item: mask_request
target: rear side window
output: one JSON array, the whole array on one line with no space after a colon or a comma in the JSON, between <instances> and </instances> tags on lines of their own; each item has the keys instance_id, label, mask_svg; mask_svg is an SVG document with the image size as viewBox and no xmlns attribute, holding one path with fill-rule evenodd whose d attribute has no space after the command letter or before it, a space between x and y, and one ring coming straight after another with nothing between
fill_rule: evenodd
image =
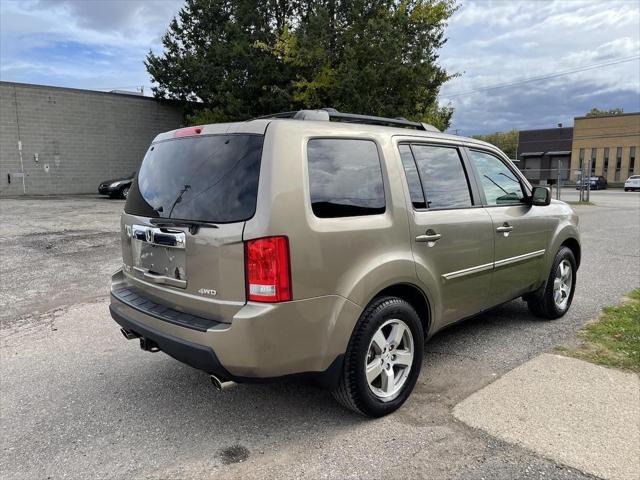
<instances>
[{"instance_id":1,"label":"rear side window","mask_svg":"<svg viewBox=\"0 0 640 480\"><path fill-rule=\"evenodd\" d=\"M345 217L378 214L385 212L384 189L379 155L375 142L367 140L345 139L313 139L308 142L307 149L311 203L314 215L321 218Z\"/></svg>"},{"instance_id":2,"label":"rear side window","mask_svg":"<svg viewBox=\"0 0 640 480\"><path fill-rule=\"evenodd\" d=\"M456 147L448 147L421 145L411 145L417 167L424 191L427 208L463 208L473 206L467 176L463 166L461 158Z\"/></svg>"},{"instance_id":3,"label":"rear side window","mask_svg":"<svg viewBox=\"0 0 640 480\"><path fill-rule=\"evenodd\" d=\"M216 135L185 137L157 143L151 146L144 158L138 174L132 185L125 207L125 212L133 215L224 223L245 221L255 214L263 135Z\"/></svg>"}]
</instances>

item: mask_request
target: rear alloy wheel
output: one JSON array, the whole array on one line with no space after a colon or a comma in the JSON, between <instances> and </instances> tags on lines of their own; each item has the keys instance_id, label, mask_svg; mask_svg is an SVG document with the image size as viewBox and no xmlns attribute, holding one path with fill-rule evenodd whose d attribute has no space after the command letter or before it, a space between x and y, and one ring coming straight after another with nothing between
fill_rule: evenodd
<instances>
[{"instance_id":1,"label":"rear alloy wheel","mask_svg":"<svg viewBox=\"0 0 640 480\"><path fill-rule=\"evenodd\" d=\"M130 188L131 187L127 187L129 186L125 187L121 190L121 194L122 198L127 199Z\"/></svg>"},{"instance_id":2,"label":"rear alloy wheel","mask_svg":"<svg viewBox=\"0 0 640 480\"><path fill-rule=\"evenodd\" d=\"M344 406L358 413L372 417L378 417L391 413L401 406L411 393L419 375L423 358L424 336L421 321L412 306L402 299L395 297L382 297L373 301L362 314L355 328L346 353L344 368L339 386L332 394Z\"/></svg>"},{"instance_id":3,"label":"rear alloy wheel","mask_svg":"<svg viewBox=\"0 0 640 480\"><path fill-rule=\"evenodd\" d=\"M568 310L571 304L575 289L577 265L572 251L566 247L562 247L556 256L548 279L544 286L536 292L527 296L526 301L531 312L538 317L549 319L556 319L562 317Z\"/></svg>"},{"instance_id":4,"label":"rear alloy wheel","mask_svg":"<svg viewBox=\"0 0 640 480\"><path fill-rule=\"evenodd\" d=\"M413 362L414 352L413 338L408 326L400 319L390 319L380 326L371 340L367 354L367 358L365 366L365 373L370 390L375 396L383 401L394 399L402 389L409 376Z\"/></svg>"}]
</instances>

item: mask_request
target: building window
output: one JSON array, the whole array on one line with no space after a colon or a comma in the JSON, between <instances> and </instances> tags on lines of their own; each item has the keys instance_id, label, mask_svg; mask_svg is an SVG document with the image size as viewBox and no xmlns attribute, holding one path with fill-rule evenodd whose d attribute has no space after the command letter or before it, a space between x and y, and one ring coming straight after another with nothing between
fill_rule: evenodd
<instances>
[{"instance_id":1,"label":"building window","mask_svg":"<svg viewBox=\"0 0 640 480\"><path fill-rule=\"evenodd\" d=\"M622 158L622 147L617 147L616 152L616 164L615 177L615 181L620 181L620 174Z\"/></svg>"},{"instance_id":2,"label":"building window","mask_svg":"<svg viewBox=\"0 0 640 480\"><path fill-rule=\"evenodd\" d=\"M597 149L592 147L591 152L590 172L591 177L592 176L596 175L595 174L596 161Z\"/></svg>"},{"instance_id":3,"label":"building window","mask_svg":"<svg viewBox=\"0 0 640 480\"><path fill-rule=\"evenodd\" d=\"M603 169L603 175L606 179L607 177L609 159L609 147L606 147L604 150Z\"/></svg>"},{"instance_id":4,"label":"building window","mask_svg":"<svg viewBox=\"0 0 640 480\"><path fill-rule=\"evenodd\" d=\"M629 171L629 175L633 175L635 172L635 160L636 148L637 147L634 146L630 147L630 156Z\"/></svg>"}]
</instances>

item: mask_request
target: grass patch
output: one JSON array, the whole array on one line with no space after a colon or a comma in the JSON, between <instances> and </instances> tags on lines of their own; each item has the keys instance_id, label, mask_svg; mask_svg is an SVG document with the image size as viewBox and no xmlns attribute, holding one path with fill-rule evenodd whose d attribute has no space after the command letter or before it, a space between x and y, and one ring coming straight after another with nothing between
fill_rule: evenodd
<instances>
[{"instance_id":1,"label":"grass patch","mask_svg":"<svg viewBox=\"0 0 640 480\"><path fill-rule=\"evenodd\" d=\"M597 364L640 372L640 288L629 293L623 303L617 306L605 307L597 320L586 325L578 335L582 343L576 347L561 347L557 349L560 353L592 362Z\"/></svg>"}]
</instances>

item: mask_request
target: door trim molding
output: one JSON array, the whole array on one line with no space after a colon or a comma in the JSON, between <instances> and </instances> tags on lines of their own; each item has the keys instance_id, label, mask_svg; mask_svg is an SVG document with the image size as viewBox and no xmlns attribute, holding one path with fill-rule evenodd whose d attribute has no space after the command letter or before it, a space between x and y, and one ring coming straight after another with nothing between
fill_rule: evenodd
<instances>
[{"instance_id":1,"label":"door trim molding","mask_svg":"<svg viewBox=\"0 0 640 480\"><path fill-rule=\"evenodd\" d=\"M446 281L494 269L509 265L511 265L544 255L547 250L543 249L538 251L530 252L525 254L507 258L494 262L476 266L451 272L443 274L442 278Z\"/></svg>"},{"instance_id":2,"label":"door trim molding","mask_svg":"<svg viewBox=\"0 0 640 480\"><path fill-rule=\"evenodd\" d=\"M449 280L469 275L493 269L494 267L494 263L485 264L464 269L444 274L442 276L445 280Z\"/></svg>"},{"instance_id":3,"label":"door trim molding","mask_svg":"<svg viewBox=\"0 0 640 480\"><path fill-rule=\"evenodd\" d=\"M494 268L498 268L503 266L510 265L533 258L544 255L546 250L540 250L513 257L511 257L494 262Z\"/></svg>"}]
</instances>

